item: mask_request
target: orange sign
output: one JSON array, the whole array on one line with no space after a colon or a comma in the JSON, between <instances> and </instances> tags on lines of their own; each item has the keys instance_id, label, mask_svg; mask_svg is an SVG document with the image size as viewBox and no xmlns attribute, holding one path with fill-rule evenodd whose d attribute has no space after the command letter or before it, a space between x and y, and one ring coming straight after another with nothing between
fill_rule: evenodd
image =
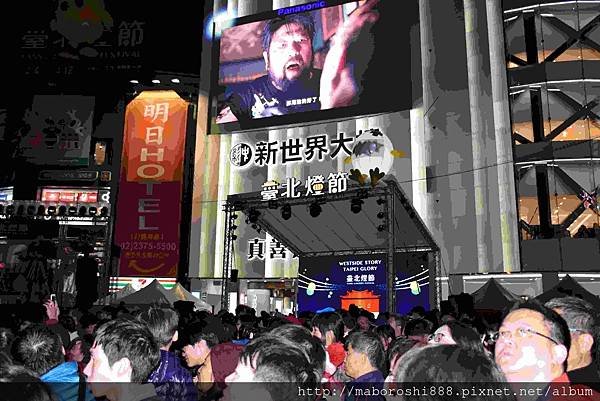
<instances>
[{"instance_id":1,"label":"orange sign","mask_svg":"<svg viewBox=\"0 0 600 401\"><path fill-rule=\"evenodd\" d=\"M126 181L131 182L149 181L156 182L166 182L181 181L183 173L183 166L184 148L188 103L184 100L174 91L144 91L127 106L126 114L123 163Z\"/></svg>"},{"instance_id":2,"label":"orange sign","mask_svg":"<svg viewBox=\"0 0 600 401\"><path fill-rule=\"evenodd\" d=\"M372 291L368 290L361 291L355 290L351 290L341 297L341 309L349 310L350 305L353 304L360 308L361 308L373 313L379 313L380 295L375 295Z\"/></svg>"}]
</instances>

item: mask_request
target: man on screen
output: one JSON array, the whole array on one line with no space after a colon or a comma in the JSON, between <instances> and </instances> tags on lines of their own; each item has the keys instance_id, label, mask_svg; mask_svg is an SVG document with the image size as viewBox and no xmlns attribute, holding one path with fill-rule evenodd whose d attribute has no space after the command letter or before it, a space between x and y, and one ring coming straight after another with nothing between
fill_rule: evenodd
<instances>
[{"instance_id":1,"label":"man on screen","mask_svg":"<svg viewBox=\"0 0 600 401\"><path fill-rule=\"evenodd\" d=\"M331 40L322 71L313 68L314 55L313 46L315 31L314 21L310 15L302 13L277 17L266 22L262 34L262 48L267 74L243 85L233 93L229 93L226 101L217 116L216 123L222 123L243 120L262 118L293 113L348 106L356 103L356 97L359 91L352 72L352 65L346 62L348 48L363 27L376 22L379 17L374 7L380 0L369 0L351 13L344 23L339 26Z\"/></svg>"}]
</instances>

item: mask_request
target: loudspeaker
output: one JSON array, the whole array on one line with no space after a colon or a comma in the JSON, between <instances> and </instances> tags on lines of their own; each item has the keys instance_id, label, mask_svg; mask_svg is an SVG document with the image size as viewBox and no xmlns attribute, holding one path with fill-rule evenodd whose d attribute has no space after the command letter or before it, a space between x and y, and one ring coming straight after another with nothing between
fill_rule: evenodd
<instances>
[{"instance_id":1,"label":"loudspeaker","mask_svg":"<svg viewBox=\"0 0 600 401\"><path fill-rule=\"evenodd\" d=\"M230 275L230 281L233 282L237 282L238 276L238 270L236 269L232 269Z\"/></svg>"}]
</instances>

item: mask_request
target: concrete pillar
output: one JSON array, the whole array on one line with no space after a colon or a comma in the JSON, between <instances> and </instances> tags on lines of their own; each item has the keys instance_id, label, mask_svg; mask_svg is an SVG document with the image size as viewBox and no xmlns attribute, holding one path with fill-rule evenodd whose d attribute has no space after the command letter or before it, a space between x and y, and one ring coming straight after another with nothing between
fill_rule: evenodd
<instances>
[{"instance_id":1,"label":"concrete pillar","mask_svg":"<svg viewBox=\"0 0 600 401\"><path fill-rule=\"evenodd\" d=\"M509 104L506 70L502 7L501 0L486 0L487 22L488 29L493 106L498 177L500 217L503 260L503 268L504 272L520 271L520 263L516 198Z\"/></svg>"},{"instance_id":2,"label":"concrete pillar","mask_svg":"<svg viewBox=\"0 0 600 401\"><path fill-rule=\"evenodd\" d=\"M422 114L422 126L417 131L412 133L414 140L410 145L415 147L411 149L411 154L419 154L420 165L413 165L413 173L418 177L428 178L426 171L433 163L432 149L433 129L433 124L428 113L433 105L435 98L432 79L435 75L435 59L433 37L433 27L431 13L432 3L428 0L419 0L420 37L421 53L421 62L423 89L423 104L421 113L417 110L411 113L411 117L420 118ZM419 214L430 231L434 231L434 211L435 201L434 194L427 190L428 180L426 179L423 185L417 185L418 190L415 194L414 202L420 205Z\"/></svg>"},{"instance_id":3,"label":"concrete pillar","mask_svg":"<svg viewBox=\"0 0 600 401\"><path fill-rule=\"evenodd\" d=\"M237 224L238 228L236 232L237 239L234 243L233 251L236 255L232 259L232 268L239 270L239 278L244 278L248 275L245 267L249 265L246 262L247 257L246 252L246 245L250 239L257 237L256 232L245 224L238 224L243 221L243 216L240 216ZM262 185L252 178L248 172L235 171L235 167L232 167L229 176L229 194L235 194L251 192L257 189L257 185ZM228 4L228 13L233 16L241 17L253 14L257 12L257 2L254 0L229 0L231 4ZM231 149L240 143L245 143L254 149L256 134L231 134ZM224 156L229 163L229 152Z\"/></svg>"},{"instance_id":4,"label":"concrete pillar","mask_svg":"<svg viewBox=\"0 0 600 401\"><path fill-rule=\"evenodd\" d=\"M267 253L265 259L265 277L269 278L274 277L284 277L284 269L286 260L276 259L271 259L268 251ZM270 181L273 180L279 182L280 184L284 182L287 174L285 166L280 166L268 165L267 179ZM268 130L268 138L269 142L275 142L279 143L287 139L287 130L285 129ZM290 1L288 0L273 0L273 10L290 6ZM268 250L272 241L272 237L268 234L266 236L266 246Z\"/></svg>"},{"instance_id":5,"label":"concrete pillar","mask_svg":"<svg viewBox=\"0 0 600 401\"><path fill-rule=\"evenodd\" d=\"M473 174L474 180L477 247L478 272L488 272L492 265L488 244L490 240L490 229L488 221L489 216L487 178L486 141L484 128L485 122L481 106L485 98L482 87L484 75L483 56L480 44L480 34L477 5L477 0L464 0L465 31L466 37L468 81L471 127L471 137L473 157Z\"/></svg>"}]
</instances>

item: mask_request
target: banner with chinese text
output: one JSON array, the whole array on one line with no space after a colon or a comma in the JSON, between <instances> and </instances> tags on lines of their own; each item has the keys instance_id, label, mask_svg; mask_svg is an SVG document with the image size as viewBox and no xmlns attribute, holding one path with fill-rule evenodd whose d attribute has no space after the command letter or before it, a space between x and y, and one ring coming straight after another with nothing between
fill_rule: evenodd
<instances>
[{"instance_id":1,"label":"banner with chinese text","mask_svg":"<svg viewBox=\"0 0 600 401\"><path fill-rule=\"evenodd\" d=\"M182 99L173 91L154 91L142 93L127 106L125 121L124 146L118 198L115 240L121 249L119 275L126 277L176 277L179 260L179 248L183 166L187 113L187 102Z\"/></svg>"}]
</instances>

